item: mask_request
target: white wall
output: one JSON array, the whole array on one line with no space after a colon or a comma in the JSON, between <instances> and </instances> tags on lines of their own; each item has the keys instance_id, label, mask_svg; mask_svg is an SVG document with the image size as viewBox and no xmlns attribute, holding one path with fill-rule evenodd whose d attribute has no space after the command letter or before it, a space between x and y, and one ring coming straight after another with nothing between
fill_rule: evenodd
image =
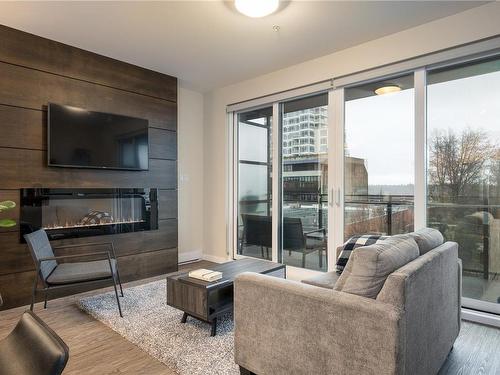
<instances>
[{"instance_id":1,"label":"white wall","mask_svg":"<svg viewBox=\"0 0 500 375\"><path fill-rule=\"evenodd\" d=\"M203 161L204 177L204 219L203 254L205 259L216 260L228 259L227 245L226 198L227 190L226 181L227 141L226 105L344 75L413 57L500 34L500 3L496 2L482 6L372 41L338 52L299 64L252 79L215 90L205 95L204 157Z\"/></svg>"},{"instance_id":2,"label":"white wall","mask_svg":"<svg viewBox=\"0 0 500 375\"><path fill-rule=\"evenodd\" d=\"M178 224L179 262L202 258L203 238L203 185L204 181L203 166L204 141L203 136L203 94L182 87L182 82L178 89Z\"/></svg>"}]
</instances>

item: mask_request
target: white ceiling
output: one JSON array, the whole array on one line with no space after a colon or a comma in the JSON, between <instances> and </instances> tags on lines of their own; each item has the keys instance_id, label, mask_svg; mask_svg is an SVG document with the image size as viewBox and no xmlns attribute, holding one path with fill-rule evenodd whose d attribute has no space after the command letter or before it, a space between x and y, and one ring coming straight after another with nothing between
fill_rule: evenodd
<instances>
[{"instance_id":1,"label":"white ceiling","mask_svg":"<svg viewBox=\"0 0 500 375\"><path fill-rule=\"evenodd\" d=\"M232 2L215 1L144 2L0 2L0 23L9 26L178 77L190 87L205 91L250 78L365 42L484 4L476 1L397 1L375 2L291 1L275 14L261 19L253 19L241 15L234 10ZM280 32L273 31L273 25L280 25Z\"/></svg>"}]
</instances>

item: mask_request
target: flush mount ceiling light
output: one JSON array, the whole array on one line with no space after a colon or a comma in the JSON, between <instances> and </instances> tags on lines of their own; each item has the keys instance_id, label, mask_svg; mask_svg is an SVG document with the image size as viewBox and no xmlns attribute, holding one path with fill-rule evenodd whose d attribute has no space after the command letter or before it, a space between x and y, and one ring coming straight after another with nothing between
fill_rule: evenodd
<instances>
[{"instance_id":1,"label":"flush mount ceiling light","mask_svg":"<svg viewBox=\"0 0 500 375\"><path fill-rule=\"evenodd\" d=\"M402 90L399 86L395 85L386 85L388 86L383 86L378 88L374 90L375 94L379 95L383 95L387 94L394 93L398 92Z\"/></svg>"},{"instance_id":2,"label":"flush mount ceiling light","mask_svg":"<svg viewBox=\"0 0 500 375\"><path fill-rule=\"evenodd\" d=\"M279 6L279 0L235 0L235 6L238 11L246 16L254 18L258 18L266 16L271 14L277 10Z\"/></svg>"}]
</instances>

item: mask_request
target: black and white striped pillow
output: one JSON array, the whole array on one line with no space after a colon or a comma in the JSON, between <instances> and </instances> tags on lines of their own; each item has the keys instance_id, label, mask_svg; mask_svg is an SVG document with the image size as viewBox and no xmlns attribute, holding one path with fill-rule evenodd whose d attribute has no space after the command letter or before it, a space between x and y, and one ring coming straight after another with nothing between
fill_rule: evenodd
<instances>
[{"instance_id":1,"label":"black and white striped pillow","mask_svg":"<svg viewBox=\"0 0 500 375\"><path fill-rule=\"evenodd\" d=\"M389 238L389 236L375 235L357 235L350 238L343 244L341 252L337 260L336 265L336 270L338 274L341 274L344 269L353 250L359 247L371 245L379 241Z\"/></svg>"}]
</instances>

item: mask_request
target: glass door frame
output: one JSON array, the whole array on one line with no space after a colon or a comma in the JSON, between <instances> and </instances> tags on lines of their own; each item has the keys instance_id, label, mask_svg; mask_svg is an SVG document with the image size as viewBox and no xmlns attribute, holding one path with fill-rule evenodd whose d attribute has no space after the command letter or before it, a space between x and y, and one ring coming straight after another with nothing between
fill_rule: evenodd
<instances>
[{"instance_id":1,"label":"glass door frame","mask_svg":"<svg viewBox=\"0 0 500 375\"><path fill-rule=\"evenodd\" d=\"M344 90L348 88L388 79L400 76L413 74L414 92L414 188L414 230L425 228L427 219L427 142L426 137L427 137L426 74L426 68L419 68L406 71L402 71L383 76L378 76L367 80L354 82L336 89L340 91L337 95L338 106L336 113L338 119L336 123L341 124L341 129L336 130L338 139L344 139L345 135L345 107ZM339 184L334 192L336 197L340 197L341 212L342 218L336 218L337 222L344 219L344 170L342 169L342 175L337 178ZM336 146L339 148L337 157L343 165L336 167L339 170L344 167L344 161L345 155L344 144ZM344 224L338 230L343 232L338 234L339 244L344 243Z\"/></svg>"},{"instance_id":2,"label":"glass door frame","mask_svg":"<svg viewBox=\"0 0 500 375\"><path fill-rule=\"evenodd\" d=\"M281 202L282 193L281 138L281 113L280 104L286 101L323 93L328 93L328 143L329 147L328 160L328 236L327 249L328 271L335 270L335 249L343 242L338 234L343 227L343 215L340 210L343 206L338 198L334 204L333 190L336 185L340 190L343 178L343 172L334 173L336 168L343 166L333 164L334 156L331 150L340 148L335 144L335 139L343 139L338 137L338 132L343 132L343 123L339 122L343 117L334 118L335 110L332 100L336 99L338 107L341 103L338 98L333 95L334 91L338 94L343 93L343 90L321 90L298 96L294 96L275 102L247 108L228 113L228 137L230 141L228 169L228 177L229 206L227 210L228 226L227 237L231 247L228 253L234 260L248 257L238 253L238 156L238 114L260 108L273 107L271 128L272 140L272 202ZM281 262L279 251L281 232L281 204L272 204L271 214L272 218L272 261ZM306 272L321 272L292 266L288 267ZM342 222L338 222L336 226L332 223L341 218Z\"/></svg>"},{"instance_id":3,"label":"glass door frame","mask_svg":"<svg viewBox=\"0 0 500 375\"><path fill-rule=\"evenodd\" d=\"M228 113L228 121L229 125L228 132L228 137L231 141L228 169L229 173L228 188L230 199L230 204L227 211L228 225L227 236L228 234L228 243L232 245L228 253L233 259L241 259L249 257L238 253L239 230L238 225L238 209L239 205L238 198L238 183L239 151L238 147L239 143L239 127L238 118L239 114L253 110L272 107L271 136L272 147L271 164L273 166L272 171L271 202L276 202L277 196L279 200L279 187L276 182L279 178L280 168L277 168L280 159L276 151L279 144L279 135L276 130L279 126L278 117L279 107L279 103L270 103ZM271 260L278 263L278 255L277 251L278 245L279 234L278 220L274 220L279 216L279 205L271 204L272 230L272 237Z\"/></svg>"}]
</instances>

